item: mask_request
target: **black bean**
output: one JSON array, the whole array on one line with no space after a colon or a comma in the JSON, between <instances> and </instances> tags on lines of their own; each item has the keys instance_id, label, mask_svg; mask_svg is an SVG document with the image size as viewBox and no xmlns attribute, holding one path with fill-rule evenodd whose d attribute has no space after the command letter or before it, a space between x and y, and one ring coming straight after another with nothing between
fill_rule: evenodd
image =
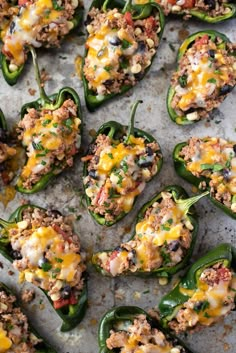
<instances>
[{"instance_id":1,"label":"black bean","mask_svg":"<svg viewBox=\"0 0 236 353\"><path fill-rule=\"evenodd\" d=\"M61 212L57 210L51 209L53 210L48 210L48 215L52 217L57 218L61 216L62 216Z\"/></svg>"},{"instance_id":2,"label":"black bean","mask_svg":"<svg viewBox=\"0 0 236 353\"><path fill-rule=\"evenodd\" d=\"M222 174L225 180L229 180L231 173L232 172L228 169L223 169L222 172Z\"/></svg>"},{"instance_id":3,"label":"black bean","mask_svg":"<svg viewBox=\"0 0 236 353\"><path fill-rule=\"evenodd\" d=\"M236 153L236 143L234 146L233 144L233 148L235 155Z\"/></svg>"},{"instance_id":4,"label":"black bean","mask_svg":"<svg viewBox=\"0 0 236 353\"><path fill-rule=\"evenodd\" d=\"M67 285L63 287L61 291L61 297L64 299L69 299L71 295L72 290L70 286L68 285Z\"/></svg>"},{"instance_id":5,"label":"black bean","mask_svg":"<svg viewBox=\"0 0 236 353\"><path fill-rule=\"evenodd\" d=\"M6 142L8 137L7 135L7 131L5 129L1 128L0 129L0 141L2 142Z\"/></svg>"},{"instance_id":6,"label":"black bean","mask_svg":"<svg viewBox=\"0 0 236 353\"><path fill-rule=\"evenodd\" d=\"M151 166L152 166L153 162L153 155L149 156L143 156L139 159L137 163L139 167L143 168L147 168Z\"/></svg>"},{"instance_id":7,"label":"black bean","mask_svg":"<svg viewBox=\"0 0 236 353\"><path fill-rule=\"evenodd\" d=\"M95 169L93 169L89 171L88 174L91 178L96 180L97 178L97 174Z\"/></svg>"},{"instance_id":8,"label":"black bean","mask_svg":"<svg viewBox=\"0 0 236 353\"><path fill-rule=\"evenodd\" d=\"M142 78L143 78L145 73L144 72L140 72L136 74L134 74L135 79L138 81L142 80Z\"/></svg>"},{"instance_id":9,"label":"black bean","mask_svg":"<svg viewBox=\"0 0 236 353\"><path fill-rule=\"evenodd\" d=\"M13 20L10 25L9 32L10 30L10 34L13 34L15 27L15 23Z\"/></svg>"},{"instance_id":10,"label":"black bean","mask_svg":"<svg viewBox=\"0 0 236 353\"><path fill-rule=\"evenodd\" d=\"M13 259L18 260L22 259L22 255L21 255L20 251L14 250L11 252L11 257L12 255Z\"/></svg>"},{"instance_id":11,"label":"black bean","mask_svg":"<svg viewBox=\"0 0 236 353\"><path fill-rule=\"evenodd\" d=\"M203 309L204 301L197 301L194 305L194 310L198 312L199 311L201 311L202 307Z\"/></svg>"},{"instance_id":12,"label":"black bean","mask_svg":"<svg viewBox=\"0 0 236 353\"><path fill-rule=\"evenodd\" d=\"M123 42L118 38L120 37L115 36L113 37L109 40L109 43L114 46L118 46Z\"/></svg>"},{"instance_id":13,"label":"black bean","mask_svg":"<svg viewBox=\"0 0 236 353\"><path fill-rule=\"evenodd\" d=\"M0 173L4 171L6 168L4 162L0 164Z\"/></svg>"},{"instance_id":14,"label":"black bean","mask_svg":"<svg viewBox=\"0 0 236 353\"><path fill-rule=\"evenodd\" d=\"M146 152L148 156L152 156L154 153L151 147L147 146L149 147L146 147Z\"/></svg>"},{"instance_id":15,"label":"black bean","mask_svg":"<svg viewBox=\"0 0 236 353\"><path fill-rule=\"evenodd\" d=\"M208 53L209 57L214 58L215 56L215 50L211 49L208 51Z\"/></svg>"},{"instance_id":16,"label":"black bean","mask_svg":"<svg viewBox=\"0 0 236 353\"><path fill-rule=\"evenodd\" d=\"M126 250L126 249L120 246L118 246L113 250L115 251L119 251L120 252L124 250Z\"/></svg>"},{"instance_id":17,"label":"black bean","mask_svg":"<svg viewBox=\"0 0 236 353\"><path fill-rule=\"evenodd\" d=\"M92 18L88 15L84 23L85 26L89 25L92 21Z\"/></svg>"},{"instance_id":18,"label":"black bean","mask_svg":"<svg viewBox=\"0 0 236 353\"><path fill-rule=\"evenodd\" d=\"M142 53L143 52L147 51L146 50L146 45L144 41L140 41L139 43L138 41L138 47L137 51Z\"/></svg>"},{"instance_id":19,"label":"black bean","mask_svg":"<svg viewBox=\"0 0 236 353\"><path fill-rule=\"evenodd\" d=\"M93 154L93 153L95 149L95 144L93 143L89 145L87 154L89 155Z\"/></svg>"},{"instance_id":20,"label":"black bean","mask_svg":"<svg viewBox=\"0 0 236 353\"><path fill-rule=\"evenodd\" d=\"M168 245L169 250L174 252L178 250L180 246L179 241L177 240L175 240L170 243Z\"/></svg>"},{"instance_id":21,"label":"black bean","mask_svg":"<svg viewBox=\"0 0 236 353\"><path fill-rule=\"evenodd\" d=\"M49 260L44 256L38 260L38 264L39 268L42 268L43 265L49 262Z\"/></svg>"},{"instance_id":22,"label":"black bean","mask_svg":"<svg viewBox=\"0 0 236 353\"><path fill-rule=\"evenodd\" d=\"M215 9L216 4L215 0L204 0L205 5L208 5L209 9Z\"/></svg>"},{"instance_id":23,"label":"black bean","mask_svg":"<svg viewBox=\"0 0 236 353\"><path fill-rule=\"evenodd\" d=\"M227 84L225 85L224 86L220 88L220 95L224 95L230 93L233 89L234 87L230 85Z\"/></svg>"},{"instance_id":24,"label":"black bean","mask_svg":"<svg viewBox=\"0 0 236 353\"><path fill-rule=\"evenodd\" d=\"M197 110L193 108L189 108L186 112L185 110L185 115L192 113L196 111Z\"/></svg>"},{"instance_id":25,"label":"black bean","mask_svg":"<svg viewBox=\"0 0 236 353\"><path fill-rule=\"evenodd\" d=\"M109 79L107 80L102 84L106 85L104 86L107 87L111 86L114 82L114 80L113 79Z\"/></svg>"}]
</instances>

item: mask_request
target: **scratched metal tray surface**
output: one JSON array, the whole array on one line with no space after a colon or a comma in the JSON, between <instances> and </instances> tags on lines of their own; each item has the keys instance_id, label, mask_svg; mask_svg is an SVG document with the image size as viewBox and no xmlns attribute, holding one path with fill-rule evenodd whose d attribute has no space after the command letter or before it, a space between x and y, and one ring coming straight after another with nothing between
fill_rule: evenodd
<instances>
[{"instance_id":1,"label":"scratched metal tray surface","mask_svg":"<svg viewBox=\"0 0 236 353\"><path fill-rule=\"evenodd\" d=\"M74 62L76 57L83 54L85 37L76 35L70 36L59 49L39 53L39 64L52 76L46 85L47 93L53 93L67 85L75 88L81 97L84 123L83 151L85 151L93 133L104 121L115 120L127 125L131 104L138 99L143 99L143 104L139 106L136 118L136 126L153 134L160 144L164 155L164 163L161 173L149 183L144 193L138 200L132 212L119 223L108 229L101 227L94 222L81 202L82 188L82 164L79 156L76 160L74 167L57 178L46 190L31 196L16 194L15 198L5 207L0 203L0 217L7 218L23 199L40 206L56 208L64 213L82 217L74 222L75 231L79 234L83 247L90 258L93 251L111 248L128 239L138 209L153 195L169 184L181 184L191 194L191 186L178 177L174 170L171 156L174 146L192 136L218 136L236 140L236 89L228 97L210 120L186 127L177 126L169 119L166 109L166 95L171 75L175 67L177 50L181 42L187 35L200 30L215 29L229 36L232 41L236 42L236 19L215 26L193 21L184 22L180 19L168 19L162 41L152 67L145 79L126 95L110 102L94 113L89 113L85 107L81 82L75 70ZM143 279L134 277L106 278L97 273L88 261L88 273L89 305L85 318L79 326L69 333L60 333L60 320L41 292L36 289L36 299L23 307L37 330L54 346L58 353L98 353L97 334L99 320L106 311L116 305L136 305L148 310L156 306L160 299L171 287L177 276L166 286L161 286L157 279ZM199 232L192 262L218 243L227 242L236 245L236 231L235 222L217 209L206 199L200 201L196 206L199 216ZM236 322L236 314L234 311L223 321L212 327L184 338L193 350L199 353L207 352L212 353L235 353L236 341L234 326ZM37 98L38 92L32 97L32 89L36 89L32 64L29 60L20 81L13 87L7 86L0 72L0 105L6 116L9 126L14 125L19 119L19 113L22 105ZM20 295L21 291L31 286L27 284L18 285L18 274L1 255L0 260L4 267L0 269L0 280L6 283ZM89 0L85 5L87 9L91 3Z\"/></svg>"}]
</instances>

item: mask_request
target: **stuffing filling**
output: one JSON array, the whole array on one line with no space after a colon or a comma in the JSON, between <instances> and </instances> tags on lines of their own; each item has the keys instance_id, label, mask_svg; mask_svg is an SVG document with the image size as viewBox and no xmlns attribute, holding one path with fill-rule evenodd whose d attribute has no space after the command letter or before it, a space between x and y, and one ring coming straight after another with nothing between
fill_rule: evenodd
<instances>
[{"instance_id":1,"label":"stuffing filling","mask_svg":"<svg viewBox=\"0 0 236 353\"><path fill-rule=\"evenodd\" d=\"M9 68L12 72L17 70L26 60L27 47L32 46L36 48L43 46L45 47L58 46L60 41L74 26L72 21L76 8L80 5L78 0L35 0L31 1L25 0L18 8L18 13L13 17L8 25L1 34L3 45L2 51L6 56L10 63Z\"/></svg>"},{"instance_id":2,"label":"stuffing filling","mask_svg":"<svg viewBox=\"0 0 236 353\"><path fill-rule=\"evenodd\" d=\"M68 220L57 211L47 211L36 208L28 207L23 212L23 220L9 227L7 231L12 250L13 264L14 268L20 271L19 279L21 283L25 280L32 283L37 286L46 291L56 309L72 304L72 305L77 303L84 286L85 254L80 251L80 242L78 236L74 234L71 226Z\"/></svg>"},{"instance_id":3,"label":"stuffing filling","mask_svg":"<svg viewBox=\"0 0 236 353\"><path fill-rule=\"evenodd\" d=\"M171 267L182 261L191 244L191 231L193 227L188 218L173 200L171 193L166 192L162 192L162 198L160 202L155 202L146 212L143 219L137 223L134 237L126 243L122 244L113 251L101 252L94 255L93 262L97 264L107 272L113 276L121 274L128 271L134 272L139 271L144 271L149 272L164 266Z\"/></svg>"},{"instance_id":4,"label":"stuffing filling","mask_svg":"<svg viewBox=\"0 0 236 353\"><path fill-rule=\"evenodd\" d=\"M135 199L144 189L146 184L158 171L157 164L161 157L160 149L156 142L146 143L145 138L130 136L129 140L129 144L123 142L123 139L115 140L103 134L99 134L95 141L90 147L88 155L81 159L88 162L87 170L88 174L84 179L85 191L90 200L91 204L88 208L94 213L104 217L106 221L114 221L120 215L124 213L128 213L132 208Z\"/></svg>"},{"instance_id":5,"label":"stuffing filling","mask_svg":"<svg viewBox=\"0 0 236 353\"><path fill-rule=\"evenodd\" d=\"M11 170L9 162L16 154L16 148L12 147L7 144L9 138L8 134L6 130L2 128L0 128L0 180L0 186L2 182L5 185L9 184L12 179L13 179L14 175L14 174Z\"/></svg>"},{"instance_id":6,"label":"stuffing filling","mask_svg":"<svg viewBox=\"0 0 236 353\"><path fill-rule=\"evenodd\" d=\"M124 325L120 328L118 324L117 330L110 330L110 337L106 341L106 345L109 350L118 349L117 352L124 353L148 353L152 352L161 353L184 353L186 352L185 348L175 343L170 339L165 336L165 334L156 328L152 328L145 315L139 315L128 325Z\"/></svg>"},{"instance_id":7,"label":"stuffing filling","mask_svg":"<svg viewBox=\"0 0 236 353\"><path fill-rule=\"evenodd\" d=\"M184 42L181 48L185 53L179 62L178 70L173 74L172 78L171 85L174 90L174 95L171 104L172 107L179 118L186 116L187 120L192 121L201 119L209 116L209 112L220 105L228 93L232 91L236 83L236 57L232 55L236 48L236 44L224 43L218 36L214 42L207 34L195 39L192 46L186 50Z\"/></svg>"},{"instance_id":8,"label":"stuffing filling","mask_svg":"<svg viewBox=\"0 0 236 353\"><path fill-rule=\"evenodd\" d=\"M209 179L209 183L211 194L215 199L225 205L236 213L236 145L234 142L230 142L220 138L204 138L202 139L193 137L189 140L187 145L181 150L180 155L184 160L186 169L197 177L205 177ZM200 189L205 189L208 185L204 182L200 183Z\"/></svg>"},{"instance_id":9,"label":"stuffing filling","mask_svg":"<svg viewBox=\"0 0 236 353\"><path fill-rule=\"evenodd\" d=\"M117 9L110 10L104 13L94 7L88 14L89 23L87 26L89 36L86 42L87 53L83 69L84 75L88 83L88 87L97 95L107 95L113 93L119 93L123 86L134 85L142 78L146 70L151 64L152 59L156 52L159 44L158 33L161 31L158 12L153 16L140 20L133 20L130 11L123 14Z\"/></svg>"},{"instance_id":10,"label":"stuffing filling","mask_svg":"<svg viewBox=\"0 0 236 353\"><path fill-rule=\"evenodd\" d=\"M208 326L214 323L229 313L235 307L236 285L236 277L233 271L224 266L224 264L219 262L203 270L197 282L197 289L189 290L182 287L180 289L181 293L190 297L178 310L175 316L168 324L171 329L178 333L188 330L192 330L201 326Z\"/></svg>"},{"instance_id":11,"label":"stuffing filling","mask_svg":"<svg viewBox=\"0 0 236 353\"><path fill-rule=\"evenodd\" d=\"M81 121L77 115L77 106L71 99L67 99L60 108L52 111L44 109L39 111L33 108L29 108L23 119L19 122L18 127L19 138L27 150L27 162L22 171L20 178L20 182L23 187L30 190L43 176L49 173L57 174L67 167L73 166L73 157L78 151L81 142L80 127Z\"/></svg>"},{"instance_id":12,"label":"stuffing filling","mask_svg":"<svg viewBox=\"0 0 236 353\"><path fill-rule=\"evenodd\" d=\"M15 304L16 299L15 296L7 294L4 290L0 288L0 353L36 353L36 345L41 342L41 339L38 339L34 334L30 332L27 319L25 315L21 312L20 308L16 307Z\"/></svg>"},{"instance_id":13,"label":"stuffing filling","mask_svg":"<svg viewBox=\"0 0 236 353\"><path fill-rule=\"evenodd\" d=\"M202 12L207 14L208 16L213 17L222 16L226 15L231 11L226 5L230 3L230 1L224 0L155 0L162 8L166 16L171 13L174 14L184 14L186 19L191 17L190 10ZM135 0L135 4L144 4L148 2L148 0Z\"/></svg>"}]
</instances>

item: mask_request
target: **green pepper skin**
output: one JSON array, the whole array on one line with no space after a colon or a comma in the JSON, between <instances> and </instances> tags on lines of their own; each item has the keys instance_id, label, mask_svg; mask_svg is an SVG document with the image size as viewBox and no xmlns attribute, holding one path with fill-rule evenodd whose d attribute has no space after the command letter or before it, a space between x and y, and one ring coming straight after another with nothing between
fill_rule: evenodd
<instances>
[{"instance_id":1,"label":"green pepper skin","mask_svg":"<svg viewBox=\"0 0 236 353\"><path fill-rule=\"evenodd\" d=\"M230 40L223 34L214 30L207 30L203 31L197 32L191 35L187 38L185 40L180 47L178 51L177 58L177 72L178 70L178 65L180 61L186 52L191 46L195 41L196 38L201 37L207 34L213 41L218 37L222 39L223 43L221 44L224 45L227 43L230 43ZM170 84L168 91L166 104L167 102L167 110L172 121L179 125L185 125L194 124L200 121L201 120L195 120L191 121L187 119L185 115L181 117L177 115L175 111L171 106L171 104L175 94L175 90Z\"/></svg>"},{"instance_id":2,"label":"green pepper skin","mask_svg":"<svg viewBox=\"0 0 236 353\"><path fill-rule=\"evenodd\" d=\"M37 100L26 104L22 106L21 113L21 120L27 112L27 109L32 108L36 109L38 111L45 109L54 110L58 109L62 105L64 101L70 98L74 101L77 106L78 115L81 121L80 130L82 135L82 127L83 123L82 118L82 112L81 105L79 97L75 91L75 90L69 87L65 87L60 90L58 94L54 94L50 96L51 103L45 102L40 98ZM15 187L18 192L29 194L33 194L42 190L45 189L48 184L54 179L56 175L52 169L51 171L41 177L41 179L30 189L25 189L22 185L22 181L20 176Z\"/></svg>"},{"instance_id":3,"label":"green pepper skin","mask_svg":"<svg viewBox=\"0 0 236 353\"><path fill-rule=\"evenodd\" d=\"M123 0L94 0L91 5L90 9L94 7L98 9L103 9L105 10L117 8L124 13L122 10L132 12L132 16L133 20L144 19L150 16L155 9L159 12L161 30L158 34L159 40L161 40L165 24L165 18L161 8L157 3L153 2L142 5L133 5L126 7L126 2ZM98 97L88 86L88 82L85 77L83 73L83 68L88 51L86 49L85 54L83 61L82 70L82 76L84 88L84 94L87 107L90 112L94 111L101 105L112 98L117 96L122 95L133 87L132 85L123 85L119 93L114 93ZM145 70L144 76L148 71L152 65L148 65L150 66ZM154 60L155 54L153 58Z\"/></svg>"},{"instance_id":4,"label":"green pepper skin","mask_svg":"<svg viewBox=\"0 0 236 353\"><path fill-rule=\"evenodd\" d=\"M193 226L192 235L192 239L190 247L187 252L187 253L181 262L175 266L171 267L161 267L156 269L149 272L142 271L134 272L126 272L125 275L135 275L143 277L160 277L170 279L173 275L179 271L184 267L185 267L192 255L196 240L197 236L198 228L198 222L196 212L194 207L192 206L187 213L187 216ZM132 240L136 234L135 230L137 223L141 222L144 218L147 209L151 207L155 202L159 202L162 198L161 193L164 192L168 192L172 194L177 200L183 200L188 198L188 194L186 192L181 186L176 185L172 185L166 187L145 204L143 206L139 211L136 220L134 228L134 232L130 240ZM107 272L93 261L96 259L96 252L93 256L92 261L96 269L99 272L103 275L109 275L109 273ZM112 250L105 250L101 252L109 252Z\"/></svg>"},{"instance_id":5,"label":"green pepper skin","mask_svg":"<svg viewBox=\"0 0 236 353\"><path fill-rule=\"evenodd\" d=\"M7 126L6 122L5 117L1 109L0 110L0 128L5 129L3 130L7 130Z\"/></svg>"},{"instance_id":6,"label":"green pepper skin","mask_svg":"<svg viewBox=\"0 0 236 353\"><path fill-rule=\"evenodd\" d=\"M35 346L35 352L38 353L56 353L56 351L47 343L43 341L42 341ZM6 285L1 282L0 283L0 291L4 291L8 296L12 295L16 296L15 295ZM30 332L32 332L36 337L41 339L42 337L30 326L29 325ZM18 303L16 301L14 304L14 307L19 307Z\"/></svg>"},{"instance_id":7,"label":"green pepper skin","mask_svg":"<svg viewBox=\"0 0 236 353\"><path fill-rule=\"evenodd\" d=\"M172 335L163 328L158 321L154 320L151 316L142 309L138 307L132 306L121 306L119 307L113 308L106 313L101 320L99 326L98 335L99 353L114 353L119 351L116 349L110 350L107 348L106 341L110 336L110 332L114 327L115 324L124 322L124 326L129 323L133 323L135 319L138 315L145 315L148 321L152 328L156 328L162 332L163 332L168 341L172 342L176 345L177 344L182 346L186 350L182 353L194 353L185 346L181 340Z\"/></svg>"},{"instance_id":8,"label":"green pepper skin","mask_svg":"<svg viewBox=\"0 0 236 353\"><path fill-rule=\"evenodd\" d=\"M229 11L227 14L216 16L209 16L207 12L199 10L200 9L189 9L186 14L185 10L184 12L178 13L183 16L189 14L193 17L204 22L206 22L212 24L218 23L221 22L234 18L236 15L236 5L232 3L226 3L228 4L224 4L224 7L230 10Z\"/></svg>"},{"instance_id":9,"label":"green pepper skin","mask_svg":"<svg viewBox=\"0 0 236 353\"><path fill-rule=\"evenodd\" d=\"M182 287L188 289L197 289L197 281L202 271L206 268L213 265L221 260L227 268L231 268L236 272L236 249L230 244L225 243L218 246L213 249L199 259L193 264L185 275L180 281L176 287L175 287L167 294L162 298L159 304L159 310L162 324L164 327L168 327L168 323L175 315L177 309L178 311L178 307L184 304L190 297L181 293L179 288Z\"/></svg>"},{"instance_id":10,"label":"green pepper skin","mask_svg":"<svg viewBox=\"0 0 236 353\"><path fill-rule=\"evenodd\" d=\"M16 84L24 69L25 65L25 64L22 65L18 67L18 69L12 72L10 71L9 66L9 61L7 57L2 53L0 53L0 66L2 69L3 76L6 82L11 86L15 85ZM84 10L83 7L78 7L75 11L74 17L71 21L71 23L72 21L74 26L72 30L79 26L82 22Z\"/></svg>"},{"instance_id":11,"label":"green pepper skin","mask_svg":"<svg viewBox=\"0 0 236 353\"><path fill-rule=\"evenodd\" d=\"M206 189L210 191L210 187L209 185L210 179L205 177L199 177L199 178L195 176L189 171L186 168L185 162L183 158L179 155L180 151L187 145L187 142L183 142L176 145L173 152L174 167L178 175L187 181L191 184L195 186L200 190L202 189L199 186L201 182L205 182L207 186ZM227 215L234 219L236 219L236 213L231 210L231 209L214 198L210 193L208 196L212 203L219 208Z\"/></svg>"},{"instance_id":12,"label":"green pepper skin","mask_svg":"<svg viewBox=\"0 0 236 353\"><path fill-rule=\"evenodd\" d=\"M128 127L121 124L115 121L110 121L105 123L101 126L97 132L96 136L92 143L96 140L97 136L101 134L109 135L112 139L118 139L127 134ZM113 225L123 218L128 214L123 212L113 221L106 221L104 217L93 212L89 211L91 215L98 224L109 227ZM153 136L142 130L134 128L134 133L135 137L139 137L144 138L148 143L152 142L156 142ZM160 158L157 165L157 169L158 171L156 175L158 174L162 167L163 162L162 153L159 149ZM88 163L86 162L83 169L83 177L86 177L88 174L87 166L88 168ZM88 208L91 204L91 200L85 193L87 206ZM87 188L84 184L84 190Z\"/></svg>"},{"instance_id":13,"label":"green pepper skin","mask_svg":"<svg viewBox=\"0 0 236 353\"><path fill-rule=\"evenodd\" d=\"M84 287L80 296L78 303L73 305L71 304L60 309L54 309L61 318L63 322L62 321L61 331L66 332L71 330L79 324L82 320L85 314L87 307L88 296L87 289L87 279L85 274L85 280ZM0 236L1 236L1 227L4 231L10 224L14 224L23 220L23 211L28 208L36 208L40 209L45 210L44 208L33 205L27 204L17 208L10 216L8 221L3 221L5 220L0 219ZM15 261L14 260L11 253L12 248L11 247L8 238L6 237L0 237L0 249L0 253L11 262ZM44 292L53 307L53 303L49 296L48 296L46 291L42 290Z\"/></svg>"}]
</instances>

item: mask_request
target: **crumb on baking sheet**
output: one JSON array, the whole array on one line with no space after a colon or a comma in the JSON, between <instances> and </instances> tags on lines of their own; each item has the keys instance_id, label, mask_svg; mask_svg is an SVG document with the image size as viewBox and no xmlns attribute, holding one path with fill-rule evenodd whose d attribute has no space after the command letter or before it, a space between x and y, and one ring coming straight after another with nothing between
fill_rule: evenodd
<instances>
[{"instance_id":1,"label":"crumb on baking sheet","mask_svg":"<svg viewBox=\"0 0 236 353\"><path fill-rule=\"evenodd\" d=\"M24 303L30 303L35 297L35 291L31 289L25 289L21 294L21 298Z\"/></svg>"}]
</instances>

